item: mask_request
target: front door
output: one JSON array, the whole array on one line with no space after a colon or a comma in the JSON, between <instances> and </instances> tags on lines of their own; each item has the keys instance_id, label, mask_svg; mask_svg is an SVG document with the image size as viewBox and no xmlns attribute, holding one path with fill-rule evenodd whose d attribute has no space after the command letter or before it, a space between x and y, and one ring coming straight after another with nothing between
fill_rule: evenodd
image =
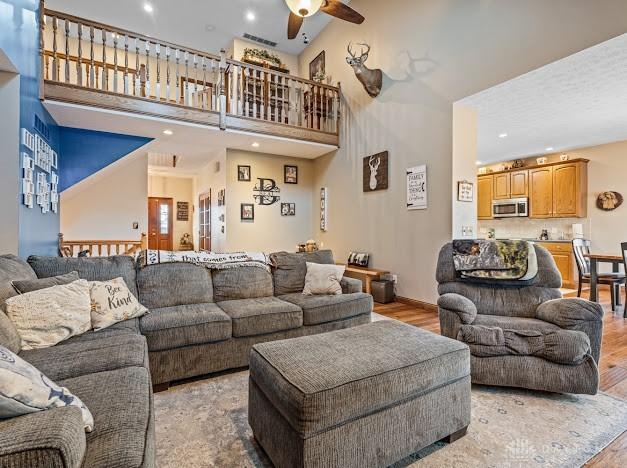
<instances>
[{"instance_id":1,"label":"front door","mask_svg":"<svg viewBox=\"0 0 627 468\"><path fill-rule=\"evenodd\" d=\"M170 198L163 198L149 197L148 206L149 211L148 216L148 249L173 251L173 235L172 231L173 223L173 216L172 212L173 206L173 200Z\"/></svg>"}]
</instances>

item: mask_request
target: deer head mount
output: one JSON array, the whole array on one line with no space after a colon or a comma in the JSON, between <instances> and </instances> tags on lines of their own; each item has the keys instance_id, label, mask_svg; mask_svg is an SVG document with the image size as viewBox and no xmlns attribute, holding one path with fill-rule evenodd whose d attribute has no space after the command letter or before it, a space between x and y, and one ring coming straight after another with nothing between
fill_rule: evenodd
<instances>
[{"instance_id":1,"label":"deer head mount","mask_svg":"<svg viewBox=\"0 0 627 468\"><path fill-rule=\"evenodd\" d=\"M352 67L358 80L362 83L367 93L373 98L379 96L382 86L382 71L379 69L369 69L364 64L368 57L370 46L364 43L358 43L361 47L360 57L358 57L354 54L351 48L352 43L349 43L347 48L349 55L346 59L347 63Z\"/></svg>"}]
</instances>

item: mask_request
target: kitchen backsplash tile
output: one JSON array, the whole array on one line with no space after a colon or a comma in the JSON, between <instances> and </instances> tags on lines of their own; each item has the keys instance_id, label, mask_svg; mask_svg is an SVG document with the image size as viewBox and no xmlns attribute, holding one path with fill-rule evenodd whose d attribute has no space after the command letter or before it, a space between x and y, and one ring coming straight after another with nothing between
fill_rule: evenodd
<instances>
[{"instance_id":1,"label":"kitchen backsplash tile","mask_svg":"<svg viewBox=\"0 0 627 468\"><path fill-rule=\"evenodd\" d=\"M478 238L487 238L490 229L495 229L495 238L539 238L543 229L547 229L550 240L572 239L573 235L572 230L572 224L583 224L583 229L584 237L590 238L590 228L588 219L573 218L555 219L508 218L494 220L478 220Z\"/></svg>"}]
</instances>

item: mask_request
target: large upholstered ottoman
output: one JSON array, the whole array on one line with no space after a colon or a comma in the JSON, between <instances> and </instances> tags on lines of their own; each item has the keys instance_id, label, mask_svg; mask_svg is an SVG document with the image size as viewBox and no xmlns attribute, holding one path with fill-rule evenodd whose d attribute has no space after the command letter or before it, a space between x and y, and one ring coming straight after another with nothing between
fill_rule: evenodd
<instances>
[{"instance_id":1,"label":"large upholstered ottoman","mask_svg":"<svg viewBox=\"0 0 627 468\"><path fill-rule=\"evenodd\" d=\"M468 347L463 343L395 321L383 321L334 332L255 345L250 354L249 423L257 440L276 467L385 467L443 438L455 439L464 434L470 420L470 356Z\"/></svg>"}]
</instances>

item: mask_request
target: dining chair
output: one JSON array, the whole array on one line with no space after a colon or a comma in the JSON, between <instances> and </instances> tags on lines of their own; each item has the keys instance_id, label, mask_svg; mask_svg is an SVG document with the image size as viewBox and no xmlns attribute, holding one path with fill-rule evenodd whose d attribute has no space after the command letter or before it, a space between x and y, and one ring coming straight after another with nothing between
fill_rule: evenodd
<instances>
[{"instance_id":1,"label":"dining chair","mask_svg":"<svg viewBox=\"0 0 627 468\"><path fill-rule=\"evenodd\" d=\"M627 274L627 242L623 242L622 244L621 242L621 251L623 258L625 271ZM625 289L625 304L623 316L625 318L627 318L627 284L626 282Z\"/></svg>"},{"instance_id":2,"label":"dining chair","mask_svg":"<svg viewBox=\"0 0 627 468\"><path fill-rule=\"evenodd\" d=\"M584 256L590 253L590 241L586 239L572 239L572 245L578 271L578 297L581 297L582 287L583 283L591 284L590 273L590 260ZM597 273L597 283L611 286L610 287L612 311L615 311L617 307L621 305L620 292L620 286L626 283L626 275L622 273Z\"/></svg>"}]
</instances>

